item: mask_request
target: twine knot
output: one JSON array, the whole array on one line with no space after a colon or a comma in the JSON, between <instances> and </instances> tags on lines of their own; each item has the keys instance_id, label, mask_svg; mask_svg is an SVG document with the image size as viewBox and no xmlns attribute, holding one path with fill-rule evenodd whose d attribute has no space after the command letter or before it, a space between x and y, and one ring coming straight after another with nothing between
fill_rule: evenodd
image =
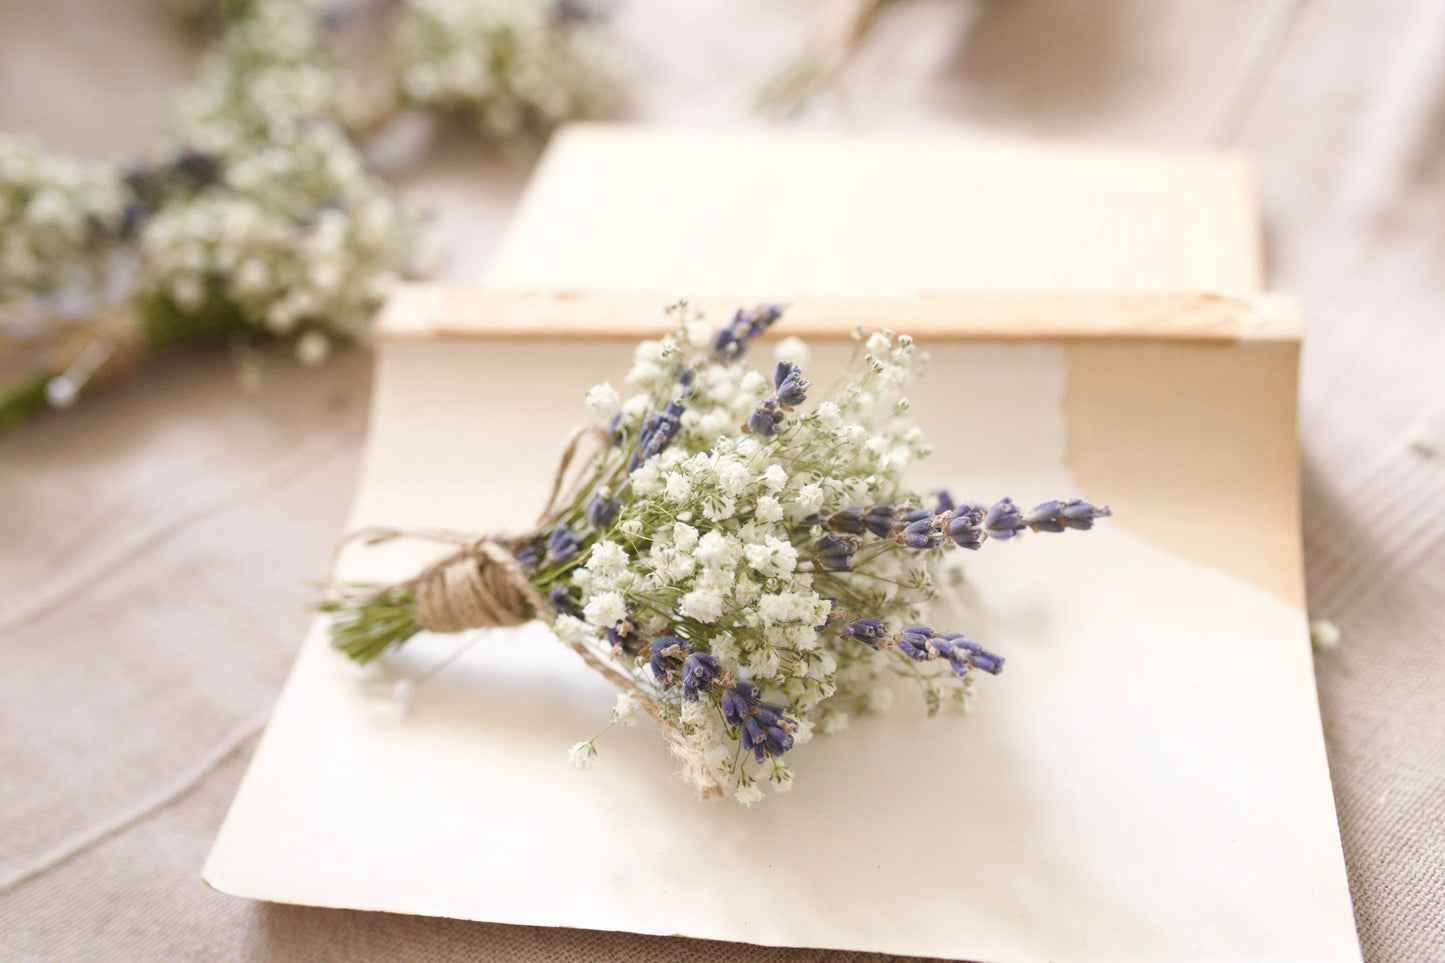
<instances>
[{"instance_id":1,"label":"twine knot","mask_svg":"<svg viewBox=\"0 0 1445 963\"><path fill-rule=\"evenodd\" d=\"M510 552L493 539L483 539L452 554L424 570L413 581L417 623L423 630L441 633L455 633L470 629L521 625L535 617L547 619L547 608L536 603L536 593Z\"/></svg>"}]
</instances>

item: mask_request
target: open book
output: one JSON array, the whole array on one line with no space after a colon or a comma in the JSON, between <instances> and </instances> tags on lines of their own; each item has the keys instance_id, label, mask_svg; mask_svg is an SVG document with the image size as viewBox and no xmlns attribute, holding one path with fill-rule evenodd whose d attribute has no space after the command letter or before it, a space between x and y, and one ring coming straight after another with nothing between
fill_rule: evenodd
<instances>
[{"instance_id":1,"label":"open book","mask_svg":"<svg viewBox=\"0 0 1445 963\"><path fill-rule=\"evenodd\" d=\"M383 320L371 437L354 523L517 532L535 515L587 387L625 372L633 334L663 328L662 303L689 295L718 317L742 299L792 300L821 376L840 363L856 322L916 331L934 360L911 397L936 454L917 467L914 488L949 486L960 498L1038 500L1066 492L1113 505L1116 517L1087 536L999 546L970 558L953 617L1009 658L1008 672L980 686L973 713L928 719L914 690L901 686L893 710L797 749L798 788L751 808L698 801L675 779L658 735L646 725L610 733L595 771L570 769L565 750L605 726L614 693L538 625L488 632L399 705L391 687L452 657L463 640L423 635L382 665L358 670L313 629L204 871L207 882L228 893L269 900L484 920L993 961L1359 960L1316 703L1302 596L1294 422L1299 329L1287 302L1260 296L1259 225L1247 168L1233 159L1042 148L952 139L662 133L579 127L556 138L482 291L421 287L402 292ZM401 548L368 556L347 573L357 579L404 575L420 559Z\"/></svg>"}]
</instances>

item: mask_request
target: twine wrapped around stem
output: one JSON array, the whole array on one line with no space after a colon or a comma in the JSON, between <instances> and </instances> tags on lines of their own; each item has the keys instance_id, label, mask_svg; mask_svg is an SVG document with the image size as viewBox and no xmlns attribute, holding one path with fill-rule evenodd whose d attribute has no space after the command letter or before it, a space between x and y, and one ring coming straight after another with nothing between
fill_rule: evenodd
<instances>
[{"instance_id":1,"label":"twine wrapped around stem","mask_svg":"<svg viewBox=\"0 0 1445 963\"><path fill-rule=\"evenodd\" d=\"M537 619L551 627L556 614L548 600L536 589L515 557L515 551L556 522L564 481L583 441L590 437L606 442L606 432L595 426L574 431L555 474L551 491L533 533L525 536L479 535L442 530L369 527L346 534L334 547L324 577L333 598L363 600L409 595L413 605L412 618L418 630L451 634L473 629L515 626ZM628 673L607 661L579 640L566 643L585 663L623 692L630 694L646 714L658 723L685 780L703 799L722 798L725 789L702 754L665 715L655 696ZM342 582L336 573L343 549L356 542L369 546L402 539L414 539L452 545L456 548L410 578L383 585L356 586ZM586 484L596 482L596 471Z\"/></svg>"}]
</instances>

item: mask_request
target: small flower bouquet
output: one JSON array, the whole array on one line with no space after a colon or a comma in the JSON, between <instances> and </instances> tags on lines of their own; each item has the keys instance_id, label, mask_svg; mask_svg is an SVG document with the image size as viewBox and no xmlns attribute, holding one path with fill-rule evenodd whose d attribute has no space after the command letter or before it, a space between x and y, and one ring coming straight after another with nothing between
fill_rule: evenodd
<instances>
[{"instance_id":1,"label":"small flower bouquet","mask_svg":"<svg viewBox=\"0 0 1445 963\"><path fill-rule=\"evenodd\" d=\"M640 390L625 401L606 382L589 391L586 403L607 423L573 438L538 527L517 538L367 529L349 537L371 543L412 535L449 541L457 548L407 581L385 586L334 585L322 608L333 613L332 639L348 656L365 663L423 630L449 632L543 619L559 639L621 690L611 722L629 724L644 713L658 723L688 782L706 799L731 793L747 804L792 785L791 749L845 727L851 714L887 708L886 676L918 684L931 713L967 699L975 676L1000 673L1005 659L961 633L923 624L944 573L946 555L1026 533L1087 529L1109 510L1079 500L1050 501L1024 512L1007 497L986 506L908 491L900 480L911 462L930 453L902 394L924 359L907 335L857 332L855 356L844 377L828 391L816 390L801 368L807 346L788 338L770 376L747 365L748 344L779 320L783 309L769 306L739 312L716 332L684 305L677 305L675 334L639 344L628 380ZM590 767L596 755L594 736L572 748L573 763ZM579 463L580 436L602 442Z\"/></svg>"}]
</instances>

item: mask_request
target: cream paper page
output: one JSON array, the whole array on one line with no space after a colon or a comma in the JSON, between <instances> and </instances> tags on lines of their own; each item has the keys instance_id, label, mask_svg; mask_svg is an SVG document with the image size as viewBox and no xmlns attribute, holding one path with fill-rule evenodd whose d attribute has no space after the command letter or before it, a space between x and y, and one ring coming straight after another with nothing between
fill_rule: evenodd
<instances>
[{"instance_id":1,"label":"cream paper page","mask_svg":"<svg viewBox=\"0 0 1445 963\"><path fill-rule=\"evenodd\" d=\"M822 295L902 295L968 292L1009 293L1198 291L1250 294L1262 288L1262 241L1252 170L1242 159L1224 155L1048 146L978 137L927 135L873 137L824 133L684 132L579 124L555 136L489 269L489 286L513 289L676 293L680 297L746 293L769 299Z\"/></svg>"},{"instance_id":2,"label":"cream paper page","mask_svg":"<svg viewBox=\"0 0 1445 963\"><path fill-rule=\"evenodd\" d=\"M1010 659L1002 676L983 681L974 713L925 718L917 694L901 685L894 711L795 750L796 788L753 807L697 802L675 777L660 737L646 725L607 734L596 771L570 769L565 749L604 725L613 693L539 627L485 633L454 666L420 686L407 709L389 698L392 684L448 657L458 641L426 638L399 659L362 671L329 648L320 626L309 640L213 853L206 879L223 891L272 900L480 919L997 961L1358 960L1330 805L1302 613L1258 588L1155 548L1112 524L1085 535L1043 536L969 555L960 609L936 617L989 642ZM583 412L579 399L599 370L622 370L627 350L621 343L390 344L383 358L371 462L355 521L498 529L533 516L560 439ZM915 410L939 452L917 472L920 486L947 481L960 496L1033 500L1073 491L1063 464L1063 357L1055 346L934 345L935 374L915 390ZM375 554L367 575L399 574L419 558ZM818 348L820 378L842 348ZM475 411L509 411L510 418L471 418Z\"/></svg>"}]
</instances>

